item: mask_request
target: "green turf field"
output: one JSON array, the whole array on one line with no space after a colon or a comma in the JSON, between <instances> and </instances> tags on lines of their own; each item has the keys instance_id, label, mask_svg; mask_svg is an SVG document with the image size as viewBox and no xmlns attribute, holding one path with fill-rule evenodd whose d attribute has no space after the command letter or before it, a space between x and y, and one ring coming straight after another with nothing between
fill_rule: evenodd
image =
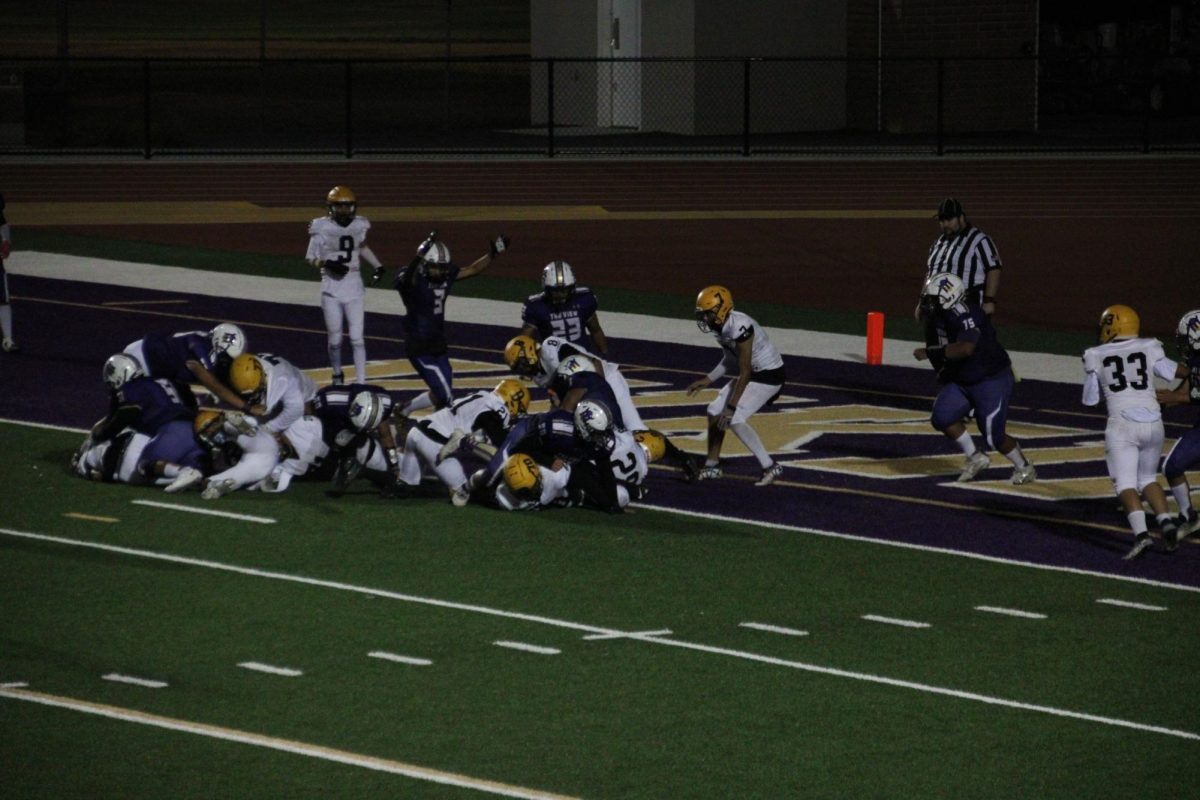
<instances>
[{"instance_id":1,"label":"green turf field","mask_svg":"<svg viewBox=\"0 0 1200 800\"><path fill-rule=\"evenodd\" d=\"M0 773L6 798L157 798L578 796L599 798L860 797L1180 797L1192 790L1200 768L1200 699L1186 688L1200 649L1194 629L1200 593L1030 568L932 552L648 510L614 518L594 513L502 515L472 506L453 512L441 496L389 503L366 491L330 501L319 484L300 483L280 497L238 492L217 502L73 479L63 468L80 434L0 423L6 460L0 547L0 684L29 684L0 689ZM167 684L158 688L103 679L114 674ZM286 676L246 668L247 662L298 671ZM227 512L270 522L202 515L187 509ZM864 619L866 615L927 624L921 628ZM1036 618L979 610L979 606L1045 615ZM1154 610L1096 602L1105 599L1152 606Z\"/></svg>"}]
</instances>

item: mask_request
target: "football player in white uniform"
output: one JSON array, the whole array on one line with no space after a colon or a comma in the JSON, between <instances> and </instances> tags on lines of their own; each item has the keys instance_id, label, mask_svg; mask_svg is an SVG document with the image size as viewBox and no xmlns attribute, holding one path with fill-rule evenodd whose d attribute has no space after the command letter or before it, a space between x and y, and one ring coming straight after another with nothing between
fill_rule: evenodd
<instances>
[{"instance_id":1,"label":"football player in white uniform","mask_svg":"<svg viewBox=\"0 0 1200 800\"><path fill-rule=\"evenodd\" d=\"M1163 449L1164 429L1153 380L1156 375L1165 380L1174 380L1177 364L1165 356L1162 345L1157 339L1139 338L1139 317L1133 309L1124 305L1112 305L1102 312L1098 333L1099 345L1086 350L1083 356L1085 375L1082 398L1083 405L1093 406L1099 404L1102 394L1107 408L1108 418L1105 434L1107 468L1136 539L1124 559L1134 559L1151 546L1142 496L1154 512L1168 549L1173 551L1177 543L1177 526L1168 510L1164 493L1156 479L1158 463Z\"/></svg>"},{"instance_id":2,"label":"football player in white uniform","mask_svg":"<svg viewBox=\"0 0 1200 800\"><path fill-rule=\"evenodd\" d=\"M765 331L748 315L735 310L730 290L720 285L710 285L699 292L695 309L697 324L702 332L714 334L723 351L722 359L714 369L688 386L686 394L690 397L728 373L736 373L707 408L708 432L708 450L706 462L698 477L702 479L720 478L722 474L719 458L726 430L731 429L753 454L762 469L762 474L755 486L765 486L774 482L782 472L782 466L772 459L755 430L748 423L749 417L780 395L785 379L784 361Z\"/></svg>"},{"instance_id":3,"label":"football player in white uniform","mask_svg":"<svg viewBox=\"0 0 1200 800\"><path fill-rule=\"evenodd\" d=\"M235 359L230 369L230 383L251 405L252 414L240 420L227 414L224 420L236 438L243 455L233 467L210 477L202 494L205 499L215 499L245 486L271 491L284 491L293 476L301 475L328 454L328 446L323 442L321 420L311 414L311 402L316 393L316 386L312 379L282 358L269 354L244 354Z\"/></svg>"},{"instance_id":4,"label":"football player in white uniform","mask_svg":"<svg viewBox=\"0 0 1200 800\"><path fill-rule=\"evenodd\" d=\"M321 272L321 305L328 334L328 352L335 384L343 383L342 354L343 325L348 327L357 383L366 383L366 354L364 334L364 284L360 269L360 259L373 267L371 281L373 286L384 276L385 268L365 242L370 223L368 219L357 215L357 201L354 192L344 186L336 186L327 193L327 216L313 219L308 228L309 238L306 261Z\"/></svg>"}]
</instances>

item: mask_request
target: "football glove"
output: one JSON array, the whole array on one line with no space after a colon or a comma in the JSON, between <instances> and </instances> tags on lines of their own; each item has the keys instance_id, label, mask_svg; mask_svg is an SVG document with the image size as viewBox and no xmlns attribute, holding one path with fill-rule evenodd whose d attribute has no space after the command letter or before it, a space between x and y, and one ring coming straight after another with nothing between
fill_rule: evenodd
<instances>
[{"instance_id":1,"label":"football glove","mask_svg":"<svg viewBox=\"0 0 1200 800\"><path fill-rule=\"evenodd\" d=\"M324 263L324 269L329 276L335 279L339 280L348 274L349 268L348 264L337 260L328 259Z\"/></svg>"},{"instance_id":2,"label":"football glove","mask_svg":"<svg viewBox=\"0 0 1200 800\"><path fill-rule=\"evenodd\" d=\"M382 264L374 268L371 279L371 283L373 286L378 284L384 276L386 269Z\"/></svg>"},{"instance_id":3,"label":"football glove","mask_svg":"<svg viewBox=\"0 0 1200 800\"><path fill-rule=\"evenodd\" d=\"M490 254L492 258L496 258L507 249L510 243L510 238L504 235L500 235L489 242Z\"/></svg>"}]
</instances>

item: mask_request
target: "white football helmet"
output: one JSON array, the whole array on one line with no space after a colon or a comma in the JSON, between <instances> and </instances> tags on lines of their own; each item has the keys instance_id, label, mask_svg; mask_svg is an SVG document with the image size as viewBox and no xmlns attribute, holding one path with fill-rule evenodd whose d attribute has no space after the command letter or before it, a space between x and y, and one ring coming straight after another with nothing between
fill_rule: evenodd
<instances>
[{"instance_id":1,"label":"white football helmet","mask_svg":"<svg viewBox=\"0 0 1200 800\"><path fill-rule=\"evenodd\" d=\"M578 403L574 412L574 422L577 434L584 440L611 451L614 440L613 430L614 424L612 412L601 402L597 400L585 399Z\"/></svg>"},{"instance_id":2,"label":"white football helmet","mask_svg":"<svg viewBox=\"0 0 1200 800\"><path fill-rule=\"evenodd\" d=\"M1185 360L1200 354L1200 309L1195 309L1184 314L1178 324L1176 332L1177 344L1181 358Z\"/></svg>"},{"instance_id":3,"label":"white football helmet","mask_svg":"<svg viewBox=\"0 0 1200 800\"><path fill-rule=\"evenodd\" d=\"M566 261L557 260L545 265L542 274L542 282L546 296L552 304L559 305L566 302L575 291L576 280L570 265Z\"/></svg>"},{"instance_id":4,"label":"white football helmet","mask_svg":"<svg viewBox=\"0 0 1200 800\"><path fill-rule=\"evenodd\" d=\"M214 359L222 355L226 356L231 360L238 357L246 350L246 336L240 327L232 323L224 322L214 327L210 333L210 342L212 346Z\"/></svg>"},{"instance_id":5,"label":"white football helmet","mask_svg":"<svg viewBox=\"0 0 1200 800\"><path fill-rule=\"evenodd\" d=\"M451 262L451 254L446 244L435 239L427 239L417 250L418 269L431 283L438 284L445 282L447 270Z\"/></svg>"},{"instance_id":6,"label":"white football helmet","mask_svg":"<svg viewBox=\"0 0 1200 800\"><path fill-rule=\"evenodd\" d=\"M948 272L939 272L929 277L922 288L922 304L928 310L939 308L947 310L962 302L966 292L966 287L964 281L956 275Z\"/></svg>"},{"instance_id":7,"label":"white football helmet","mask_svg":"<svg viewBox=\"0 0 1200 800\"><path fill-rule=\"evenodd\" d=\"M372 390L359 391L352 399L349 409L350 424L358 431L374 431L383 420L384 410L383 399Z\"/></svg>"},{"instance_id":8,"label":"white football helmet","mask_svg":"<svg viewBox=\"0 0 1200 800\"><path fill-rule=\"evenodd\" d=\"M114 391L118 390L127 382L144 374L142 367L136 359L126 353L119 353L109 357L105 363L102 372L103 381Z\"/></svg>"},{"instance_id":9,"label":"white football helmet","mask_svg":"<svg viewBox=\"0 0 1200 800\"><path fill-rule=\"evenodd\" d=\"M569 357L561 362L557 370L557 374L565 378L568 378L576 373L587 372L596 373L597 371L591 359L585 356L576 354Z\"/></svg>"}]
</instances>

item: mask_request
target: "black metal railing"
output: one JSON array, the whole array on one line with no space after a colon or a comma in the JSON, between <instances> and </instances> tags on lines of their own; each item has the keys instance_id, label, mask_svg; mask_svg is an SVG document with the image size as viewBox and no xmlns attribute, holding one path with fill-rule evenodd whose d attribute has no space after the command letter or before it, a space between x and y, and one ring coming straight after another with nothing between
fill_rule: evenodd
<instances>
[{"instance_id":1,"label":"black metal railing","mask_svg":"<svg viewBox=\"0 0 1200 800\"><path fill-rule=\"evenodd\" d=\"M496 155L540 157L681 154L733 155L1011 152L1200 151L1200 79L1196 59L1081 56L1069 58L899 58L891 59L765 58L541 59L519 58L326 59L20 58L0 61L0 155L101 154L156 156L232 154L306 154L342 157Z\"/></svg>"}]
</instances>

